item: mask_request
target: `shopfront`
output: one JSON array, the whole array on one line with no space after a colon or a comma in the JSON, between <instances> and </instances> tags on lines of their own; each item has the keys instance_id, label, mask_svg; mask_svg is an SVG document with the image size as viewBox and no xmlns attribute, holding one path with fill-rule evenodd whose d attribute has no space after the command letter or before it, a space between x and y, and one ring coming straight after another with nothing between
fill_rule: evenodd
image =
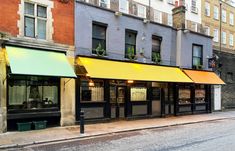
<instances>
[{"instance_id":1,"label":"shopfront","mask_svg":"<svg viewBox=\"0 0 235 151\"><path fill-rule=\"evenodd\" d=\"M76 102L76 113L77 121L79 121L79 114L80 110L84 111L86 120L103 119L101 120L110 119L136 118L143 117L158 117L168 115L175 115L175 90L177 83L192 83L192 80L182 72L179 68L175 67L158 66L151 64L146 64L118 61L101 59L89 57L77 57L78 70L77 73L80 77L77 79Z\"/></svg>"},{"instance_id":2,"label":"shopfront","mask_svg":"<svg viewBox=\"0 0 235 151\"><path fill-rule=\"evenodd\" d=\"M60 125L61 111L60 107L61 105L61 78L75 78L76 76L64 53L42 50L26 48L10 46L6 46L5 50L6 52L6 59L8 60L7 75L5 82L7 83L7 120L8 130L16 129L16 123L23 122L30 122L40 120L46 120L49 125Z\"/></svg>"},{"instance_id":3,"label":"shopfront","mask_svg":"<svg viewBox=\"0 0 235 151\"><path fill-rule=\"evenodd\" d=\"M184 73L193 80L194 84L178 84L176 88L178 92L177 95L176 105L176 109L177 115L182 114L191 114L204 113L208 113L212 112L212 101L211 97L212 91L212 85L220 85L225 84L214 72L210 71L187 70L186 70L183 70Z\"/></svg>"}]
</instances>

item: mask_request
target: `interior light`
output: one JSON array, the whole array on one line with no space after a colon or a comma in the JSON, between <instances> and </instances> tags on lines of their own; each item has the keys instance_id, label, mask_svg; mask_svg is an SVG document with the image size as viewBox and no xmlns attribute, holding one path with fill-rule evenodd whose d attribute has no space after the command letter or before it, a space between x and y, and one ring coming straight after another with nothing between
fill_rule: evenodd
<instances>
[{"instance_id":1,"label":"interior light","mask_svg":"<svg viewBox=\"0 0 235 151\"><path fill-rule=\"evenodd\" d=\"M90 79L88 85L90 86L94 86L95 85L93 81L91 80Z\"/></svg>"},{"instance_id":2,"label":"interior light","mask_svg":"<svg viewBox=\"0 0 235 151\"><path fill-rule=\"evenodd\" d=\"M134 81L132 80L128 80L127 83L134 83Z\"/></svg>"}]
</instances>

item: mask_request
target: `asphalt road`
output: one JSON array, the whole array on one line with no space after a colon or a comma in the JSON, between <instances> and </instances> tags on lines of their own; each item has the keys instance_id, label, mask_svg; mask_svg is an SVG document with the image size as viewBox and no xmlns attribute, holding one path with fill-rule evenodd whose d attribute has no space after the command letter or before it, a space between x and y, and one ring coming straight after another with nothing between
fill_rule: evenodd
<instances>
[{"instance_id":1,"label":"asphalt road","mask_svg":"<svg viewBox=\"0 0 235 151\"><path fill-rule=\"evenodd\" d=\"M170 127L153 129L147 130L135 131L126 133L114 134L106 136L86 139L69 141L51 144L45 144L39 145L29 146L19 149L10 149L13 150L38 151L50 150L48 151L75 151L79 150L84 151L235 151L235 119L228 119L224 120L214 121L194 124L174 126Z\"/></svg>"}]
</instances>

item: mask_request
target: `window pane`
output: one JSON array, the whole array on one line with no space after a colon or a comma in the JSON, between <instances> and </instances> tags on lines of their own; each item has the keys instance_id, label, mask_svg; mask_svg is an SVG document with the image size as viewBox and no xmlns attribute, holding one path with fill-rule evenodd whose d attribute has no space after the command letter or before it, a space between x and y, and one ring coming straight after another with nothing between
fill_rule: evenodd
<instances>
[{"instance_id":1,"label":"window pane","mask_svg":"<svg viewBox=\"0 0 235 151\"><path fill-rule=\"evenodd\" d=\"M103 81L85 81L85 80L81 82L81 101L104 101L104 92ZM93 83L92 86L89 86L91 82Z\"/></svg>"},{"instance_id":2,"label":"window pane","mask_svg":"<svg viewBox=\"0 0 235 151\"><path fill-rule=\"evenodd\" d=\"M201 46L193 46L193 56L199 57L203 56L202 55L201 48L202 50Z\"/></svg>"},{"instance_id":3,"label":"window pane","mask_svg":"<svg viewBox=\"0 0 235 151\"><path fill-rule=\"evenodd\" d=\"M43 98L42 96L44 104L48 106L51 105L59 104L58 103L58 87L56 86L43 86Z\"/></svg>"},{"instance_id":4,"label":"window pane","mask_svg":"<svg viewBox=\"0 0 235 151\"><path fill-rule=\"evenodd\" d=\"M34 18L26 17L25 18L25 36L31 37L35 37L35 19Z\"/></svg>"},{"instance_id":5,"label":"window pane","mask_svg":"<svg viewBox=\"0 0 235 151\"><path fill-rule=\"evenodd\" d=\"M160 40L156 38L152 38L152 51L155 52L160 52L160 45L161 41Z\"/></svg>"},{"instance_id":6,"label":"window pane","mask_svg":"<svg viewBox=\"0 0 235 151\"><path fill-rule=\"evenodd\" d=\"M93 24L92 32L92 36L93 38L104 39L106 38L106 27L105 26L101 26Z\"/></svg>"},{"instance_id":7,"label":"window pane","mask_svg":"<svg viewBox=\"0 0 235 151\"><path fill-rule=\"evenodd\" d=\"M105 40L93 39L92 40L92 49L93 51L91 52L96 53L95 51L96 47L97 49L99 45L102 47L100 48L106 50L106 41Z\"/></svg>"},{"instance_id":8,"label":"window pane","mask_svg":"<svg viewBox=\"0 0 235 151\"><path fill-rule=\"evenodd\" d=\"M29 3L25 2L24 5L25 3L24 8L24 13L30 15L34 15L34 4Z\"/></svg>"},{"instance_id":9,"label":"window pane","mask_svg":"<svg viewBox=\"0 0 235 151\"><path fill-rule=\"evenodd\" d=\"M125 43L135 45L136 43L136 34L131 32L126 32L125 37Z\"/></svg>"},{"instance_id":10,"label":"window pane","mask_svg":"<svg viewBox=\"0 0 235 151\"><path fill-rule=\"evenodd\" d=\"M193 60L193 66L201 65L201 59L199 58L194 57Z\"/></svg>"},{"instance_id":11,"label":"window pane","mask_svg":"<svg viewBox=\"0 0 235 151\"><path fill-rule=\"evenodd\" d=\"M124 13L128 13L129 11L129 2L126 0L119 0L119 11Z\"/></svg>"},{"instance_id":12,"label":"window pane","mask_svg":"<svg viewBox=\"0 0 235 151\"><path fill-rule=\"evenodd\" d=\"M26 100L26 81L22 80L11 80L13 81L9 81L9 105L16 105L19 107L17 108L22 108L23 105L24 107L24 103Z\"/></svg>"},{"instance_id":13,"label":"window pane","mask_svg":"<svg viewBox=\"0 0 235 151\"><path fill-rule=\"evenodd\" d=\"M46 18L47 16L47 8L42 6L37 6L37 16L40 17Z\"/></svg>"},{"instance_id":14,"label":"window pane","mask_svg":"<svg viewBox=\"0 0 235 151\"><path fill-rule=\"evenodd\" d=\"M38 19L38 25L37 26L38 34L37 34L39 39L46 39L46 22L47 21Z\"/></svg>"}]
</instances>

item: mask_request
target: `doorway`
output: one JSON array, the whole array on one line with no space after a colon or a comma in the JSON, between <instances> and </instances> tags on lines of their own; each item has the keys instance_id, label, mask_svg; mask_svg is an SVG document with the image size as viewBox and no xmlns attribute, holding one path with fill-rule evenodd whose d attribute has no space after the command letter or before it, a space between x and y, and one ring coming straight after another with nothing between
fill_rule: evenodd
<instances>
[{"instance_id":1,"label":"doorway","mask_svg":"<svg viewBox=\"0 0 235 151\"><path fill-rule=\"evenodd\" d=\"M164 100L161 101L164 102L163 105L164 103L163 107L164 113L163 111L163 116L171 116L175 115L175 105L174 96L174 92L173 88L169 85L167 88L163 88L163 95L164 99L163 97Z\"/></svg>"},{"instance_id":2,"label":"doorway","mask_svg":"<svg viewBox=\"0 0 235 151\"><path fill-rule=\"evenodd\" d=\"M114 86L110 86L110 97L111 113L111 118L114 119L122 119L126 117L125 114L126 109L125 105L126 101L126 87L124 86L112 85Z\"/></svg>"}]
</instances>

